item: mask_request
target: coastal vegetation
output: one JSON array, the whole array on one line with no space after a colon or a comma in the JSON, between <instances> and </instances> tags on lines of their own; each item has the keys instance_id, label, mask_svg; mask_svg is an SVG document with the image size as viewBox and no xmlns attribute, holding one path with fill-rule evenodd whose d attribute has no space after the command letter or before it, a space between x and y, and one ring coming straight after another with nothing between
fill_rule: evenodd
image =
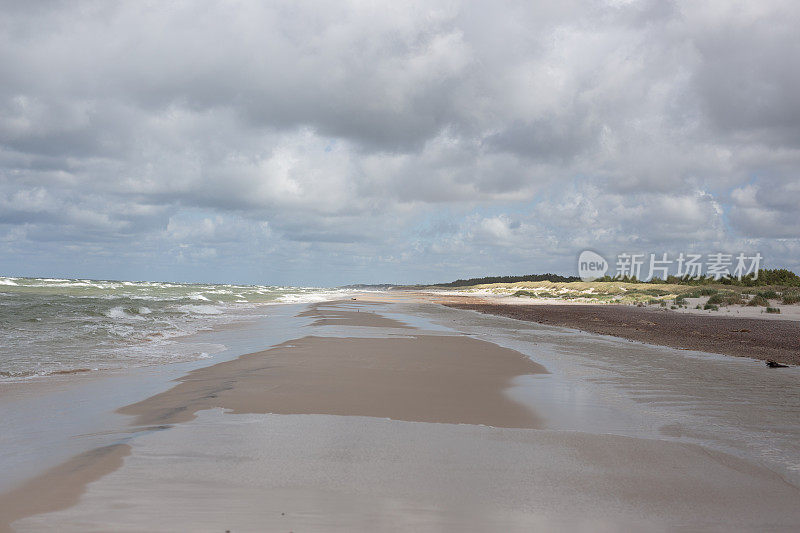
<instances>
[{"instance_id":1,"label":"coastal vegetation","mask_svg":"<svg viewBox=\"0 0 800 533\"><path fill-rule=\"evenodd\" d=\"M761 295L754 295L747 303L748 306L754 306L769 307L769 300Z\"/></svg>"},{"instance_id":2,"label":"coastal vegetation","mask_svg":"<svg viewBox=\"0 0 800 533\"><path fill-rule=\"evenodd\" d=\"M642 281L631 278L621 279L606 277L590 282L582 281L572 276L562 276L555 274L544 274L520 276L489 276L480 278L460 279L453 282L436 284L429 288L455 290L462 292L535 299L554 299L590 303L612 303L667 307L674 309L684 309L693 308L713 311L734 306L758 307L778 310L777 305L792 305L800 303L800 277L787 269L761 269L757 278L744 278L740 281L727 279L715 280L708 278L693 280L671 276L666 279L657 279Z\"/></svg>"},{"instance_id":3,"label":"coastal vegetation","mask_svg":"<svg viewBox=\"0 0 800 533\"><path fill-rule=\"evenodd\" d=\"M439 287L460 287L481 285L503 283L532 282L544 281L557 282L573 282L580 281L580 278L575 276L563 276L555 274L545 273L547 274L537 274L517 276L489 276L480 278L460 279L452 282L435 284L432 286Z\"/></svg>"},{"instance_id":4,"label":"coastal vegetation","mask_svg":"<svg viewBox=\"0 0 800 533\"><path fill-rule=\"evenodd\" d=\"M752 274L743 276L741 280L730 277L725 277L718 279L710 277L691 278L687 276L680 277L672 275L668 276L664 279L655 277L646 281L639 281L635 276L622 278L607 276L598 279L598 281L612 281L616 280L654 284L708 285L720 285L750 287L771 286L800 287L800 276L787 269L759 269L757 277Z\"/></svg>"},{"instance_id":5,"label":"coastal vegetation","mask_svg":"<svg viewBox=\"0 0 800 533\"><path fill-rule=\"evenodd\" d=\"M782 294L782 304L786 305L790 305L800 303L800 291L787 291Z\"/></svg>"}]
</instances>

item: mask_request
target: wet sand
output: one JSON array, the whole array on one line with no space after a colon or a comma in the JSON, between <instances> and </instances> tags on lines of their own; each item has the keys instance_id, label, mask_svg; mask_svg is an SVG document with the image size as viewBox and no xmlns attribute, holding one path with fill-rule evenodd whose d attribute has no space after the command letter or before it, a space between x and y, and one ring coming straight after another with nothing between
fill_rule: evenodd
<instances>
[{"instance_id":1,"label":"wet sand","mask_svg":"<svg viewBox=\"0 0 800 533\"><path fill-rule=\"evenodd\" d=\"M232 415L217 410L201 412L197 419L170 430L142 436L124 466L91 486L78 506L18 522L21 531L47 531L56 523L62 531L102 532L185 531L220 532L279 531L345 532L402 531L428 532L537 531L560 532L589 531L795 531L800 519L798 491L771 472L738 459L693 445L608 435L396 421L373 418L314 415Z\"/></svg>"},{"instance_id":2,"label":"wet sand","mask_svg":"<svg viewBox=\"0 0 800 533\"><path fill-rule=\"evenodd\" d=\"M546 372L544 368L518 352L466 336L411 335L393 338L306 337L283 343L270 349L190 372L172 389L119 410L121 414L134 415L132 423L146 431L192 420L198 411L222 407L232 413L321 414L376 417L411 421L527 428L541 427L541 420L532 410L509 399L504 393L515 377ZM57 510L75 502L87 484L122 463L110 461L106 457L121 457L97 449L72 459L8 493L0 495L0 532L11 521L27 515ZM357 310L347 309L348 304L316 304L299 315L315 319L311 327L342 326L398 331L413 330L409 325L369 311L369 302L357 303Z\"/></svg>"},{"instance_id":3,"label":"wet sand","mask_svg":"<svg viewBox=\"0 0 800 533\"><path fill-rule=\"evenodd\" d=\"M614 336L636 341L677 348L781 362L795 365L800 364L800 322L786 320L725 317L700 315L618 305L541 305L488 303L476 298L451 299L441 303L453 308L468 310L543 324L578 329L592 333Z\"/></svg>"},{"instance_id":4,"label":"wet sand","mask_svg":"<svg viewBox=\"0 0 800 533\"><path fill-rule=\"evenodd\" d=\"M776 473L752 462L693 444L571 431L548 431L548 413L513 401L507 393L512 382L524 376L548 378L547 370L519 352L454 331L423 330L383 314L388 305L349 301L311 305L302 315L313 320L305 336L239 358L189 372L170 389L119 410L130 417L132 433L117 445L79 456L0 496L0 530L39 531L58 529L64 531L249 531L254 530L345 531L408 530L427 531L546 530L551 531L688 530L794 530L800 522L800 490Z\"/></svg>"},{"instance_id":5,"label":"wet sand","mask_svg":"<svg viewBox=\"0 0 800 533\"><path fill-rule=\"evenodd\" d=\"M9 524L21 518L68 508L76 504L89 483L97 480L122 466L123 460L130 452L130 446L119 444L95 449L77 456L57 466L30 480L11 492L0 495L0 532L12 531Z\"/></svg>"},{"instance_id":6,"label":"wet sand","mask_svg":"<svg viewBox=\"0 0 800 533\"><path fill-rule=\"evenodd\" d=\"M220 407L232 413L316 414L378 417L399 420L461 424L479 424L500 427L536 428L541 424L536 414L506 397L503 392L517 376L542 373L546 370L518 352L468 337L417 335L409 338L352 338L306 337L231 361L193 371L171 390L119 410L121 414L135 415L135 425L171 424L191 420L198 411Z\"/></svg>"}]
</instances>

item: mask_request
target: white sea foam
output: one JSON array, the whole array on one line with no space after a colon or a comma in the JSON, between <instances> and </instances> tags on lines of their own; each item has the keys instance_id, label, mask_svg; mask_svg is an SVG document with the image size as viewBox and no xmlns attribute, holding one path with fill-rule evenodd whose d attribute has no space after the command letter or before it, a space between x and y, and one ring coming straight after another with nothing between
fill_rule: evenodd
<instances>
[{"instance_id":1,"label":"white sea foam","mask_svg":"<svg viewBox=\"0 0 800 533\"><path fill-rule=\"evenodd\" d=\"M217 306L211 305L180 305L175 308L180 311L185 313L207 315L212 315L221 314L223 311L223 309Z\"/></svg>"},{"instance_id":2,"label":"white sea foam","mask_svg":"<svg viewBox=\"0 0 800 533\"><path fill-rule=\"evenodd\" d=\"M189 294L188 297L190 299L204 301L211 301L207 297L198 292L198 293Z\"/></svg>"},{"instance_id":3,"label":"white sea foam","mask_svg":"<svg viewBox=\"0 0 800 533\"><path fill-rule=\"evenodd\" d=\"M16 376L44 375L59 372L92 368L106 369L182 361L199 358L200 350L184 351L171 339L253 316L262 305L312 303L347 297L351 291L331 289L287 287L264 285L205 285L144 281L121 281L0 276L3 295L0 299L0 320L5 325L0 330L0 379Z\"/></svg>"},{"instance_id":4,"label":"white sea foam","mask_svg":"<svg viewBox=\"0 0 800 533\"><path fill-rule=\"evenodd\" d=\"M276 299L276 302L297 304L300 303L314 303L334 300L346 297L350 294L348 291L328 291L324 292L307 293L291 294L286 294L281 296Z\"/></svg>"},{"instance_id":5,"label":"white sea foam","mask_svg":"<svg viewBox=\"0 0 800 533\"><path fill-rule=\"evenodd\" d=\"M130 315L121 307L117 306L110 309L104 313L104 314L110 318L122 319L125 318L134 318Z\"/></svg>"}]
</instances>

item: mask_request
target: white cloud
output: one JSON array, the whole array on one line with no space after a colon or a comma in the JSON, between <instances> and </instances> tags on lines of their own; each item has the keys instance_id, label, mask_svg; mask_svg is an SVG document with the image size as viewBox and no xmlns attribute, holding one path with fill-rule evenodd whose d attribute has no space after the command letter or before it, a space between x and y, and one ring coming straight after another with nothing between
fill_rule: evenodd
<instances>
[{"instance_id":1,"label":"white cloud","mask_svg":"<svg viewBox=\"0 0 800 533\"><path fill-rule=\"evenodd\" d=\"M239 2L147 4L52 4L8 9L0 26L0 230L4 271L61 269L79 274L86 266L81 249L121 258L91 266L97 275L120 278L140 264L160 265L154 275L177 277L235 276L248 281L313 282L448 279L461 271L572 269L571 259L581 247L705 247L742 246L770 251L772 265L798 267L796 211L800 196L800 77L794 65L800 46L796 25L800 10L794 2L731 3L675 1L472 4L446 1L401 3L324 2L316 4ZM170 266L178 242L188 247L183 260L207 266L189 270ZM245 266L231 267L231 255Z\"/></svg>"}]
</instances>

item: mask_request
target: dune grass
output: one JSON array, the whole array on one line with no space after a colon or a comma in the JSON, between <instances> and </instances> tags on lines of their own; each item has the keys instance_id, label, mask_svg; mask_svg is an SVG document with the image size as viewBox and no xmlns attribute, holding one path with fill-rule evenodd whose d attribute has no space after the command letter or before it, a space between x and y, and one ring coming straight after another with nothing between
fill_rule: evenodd
<instances>
[{"instance_id":1,"label":"dune grass","mask_svg":"<svg viewBox=\"0 0 800 533\"><path fill-rule=\"evenodd\" d=\"M784 305L800 303L800 292L795 288L777 286L759 287L758 289L721 284L716 286L710 285L697 286L678 284L659 283L656 287L651 283L620 281L597 281L587 282L581 281L563 282L541 281L518 281L511 283L493 283L459 287L453 290L472 292L485 292L522 298L553 299L594 303L611 303L657 305L664 307L678 308L689 306L688 299L708 297L707 301L701 302L701 308L714 309L731 305L769 306L769 299L781 300Z\"/></svg>"}]
</instances>

